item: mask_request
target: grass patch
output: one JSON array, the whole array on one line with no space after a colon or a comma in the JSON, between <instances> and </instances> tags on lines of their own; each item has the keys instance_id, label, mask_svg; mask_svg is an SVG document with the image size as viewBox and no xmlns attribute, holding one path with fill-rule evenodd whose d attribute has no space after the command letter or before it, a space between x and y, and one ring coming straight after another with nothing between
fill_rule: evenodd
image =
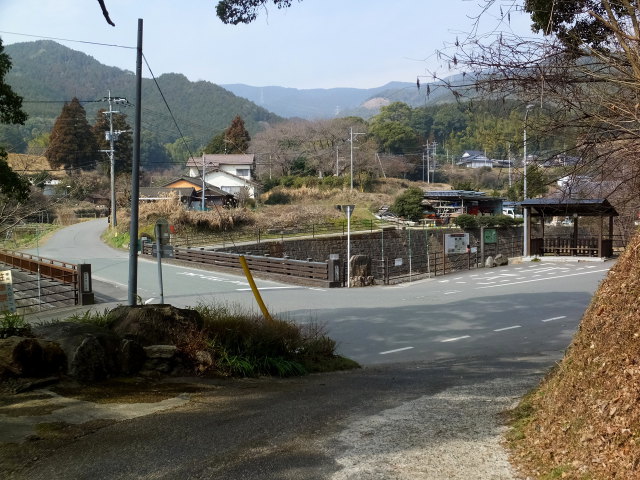
<instances>
[{"instance_id":1,"label":"grass patch","mask_svg":"<svg viewBox=\"0 0 640 480\"><path fill-rule=\"evenodd\" d=\"M237 304L199 304L194 308L202 315L204 322L204 331L207 341L207 349L214 360L211 370L218 374L228 376L248 376L271 375L283 377L301 375L313 372L322 372L360 367L357 363L336 355L336 343L326 335L326 330L315 322L302 326L290 321L276 318L271 322L266 321L258 314Z\"/></svg>"},{"instance_id":2,"label":"grass patch","mask_svg":"<svg viewBox=\"0 0 640 480\"><path fill-rule=\"evenodd\" d=\"M101 327L108 328L110 327L113 321L109 314L109 310L106 309L102 312L90 310L80 313L76 313L67 318L66 320L72 322L97 325Z\"/></svg>"}]
</instances>

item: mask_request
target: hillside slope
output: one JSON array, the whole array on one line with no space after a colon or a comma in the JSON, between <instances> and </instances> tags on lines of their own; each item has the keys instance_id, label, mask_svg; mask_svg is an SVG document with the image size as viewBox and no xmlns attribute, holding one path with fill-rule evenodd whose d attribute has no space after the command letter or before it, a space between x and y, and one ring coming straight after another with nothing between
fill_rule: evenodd
<instances>
[{"instance_id":1,"label":"hillside slope","mask_svg":"<svg viewBox=\"0 0 640 480\"><path fill-rule=\"evenodd\" d=\"M84 103L88 119L92 124L98 109L108 107L104 102L91 103L107 96L110 90L112 95L127 98L132 104L135 100L135 75L131 72L103 65L92 57L54 42L42 41L18 43L5 46L5 51L11 58L13 66L6 78L7 83L24 99L24 107L32 120L40 119L51 124L60 113L63 103L76 97ZM172 73L159 76L157 80L183 134L194 139L196 145L205 144L216 134L226 129L236 115L241 115L250 134L260 130L262 122L276 122L282 119L269 111L212 83L203 81L191 82L184 75ZM143 78L142 92L143 96L142 114L143 128L154 133L162 143L171 143L180 136L153 80ZM122 110L132 119L134 114L133 108ZM150 75L145 65L143 75Z\"/></svg>"},{"instance_id":2,"label":"hillside slope","mask_svg":"<svg viewBox=\"0 0 640 480\"><path fill-rule=\"evenodd\" d=\"M640 234L638 234L612 269L598 290L564 359L550 377L519 408L530 412L520 437L515 443L515 462L523 465L527 474L542 478L595 479L618 479L631 480L640 478Z\"/></svg>"}]
</instances>

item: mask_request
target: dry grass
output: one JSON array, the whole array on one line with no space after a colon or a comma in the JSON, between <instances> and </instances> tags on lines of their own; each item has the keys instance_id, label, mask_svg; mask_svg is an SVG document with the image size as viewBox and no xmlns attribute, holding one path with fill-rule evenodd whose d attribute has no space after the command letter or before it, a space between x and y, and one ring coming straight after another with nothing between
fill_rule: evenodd
<instances>
[{"instance_id":1,"label":"dry grass","mask_svg":"<svg viewBox=\"0 0 640 480\"><path fill-rule=\"evenodd\" d=\"M540 478L593 479L609 479L634 480L640 477L640 234L636 236L598 290L583 318L581 325L566 356L556 370L527 401L530 405L530 413L521 425L520 439L514 442L514 458L527 474Z\"/></svg>"}]
</instances>

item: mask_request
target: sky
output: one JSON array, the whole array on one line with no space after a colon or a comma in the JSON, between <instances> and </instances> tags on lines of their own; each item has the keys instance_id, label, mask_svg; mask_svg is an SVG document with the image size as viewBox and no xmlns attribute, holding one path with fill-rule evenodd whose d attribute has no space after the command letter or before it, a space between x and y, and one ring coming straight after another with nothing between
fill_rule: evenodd
<instances>
[{"instance_id":1,"label":"sky","mask_svg":"<svg viewBox=\"0 0 640 480\"><path fill-rule=\"evenodd\" d=\"M86 53L106 65L134 71L138 19L143 18L143 52L155 77L165 73L181 73L193 81L205 80L218 84L240 83L255 86L278 86L302 89L343 87L374 88L392 81L415 82L418 76L430 77L433 71L446 77L448 65L441 65L435 53L471 31L483 0L311 0L293 1L291 8L279 10L271 4L249 25L225 25L215 15L216 0L104 0L116 27L110 26L104 19L97 0L0 0L0 36L4 44L33 41L43 37L51 38L68 47ZM512 14L510 25L499 24L495 8L484 16L479 28L480 34L510 29L526 36L529 32L529 19L523 14ZM518 2L514 0L496 0L505 6ZM60 39L107 44L111 46L64 41ZM151 76L145 66L143 76Z\"/></svg>"}]
</instances>

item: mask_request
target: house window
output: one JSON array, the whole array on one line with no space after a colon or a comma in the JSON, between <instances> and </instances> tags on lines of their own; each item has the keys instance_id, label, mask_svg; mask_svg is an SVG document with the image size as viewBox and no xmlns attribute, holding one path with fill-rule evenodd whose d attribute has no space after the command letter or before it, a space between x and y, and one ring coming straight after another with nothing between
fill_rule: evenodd
<instances>
[{"instance_id":1,"label":"house window","mask_svg":"<svg viewBox=\"0 0 640 480\"><path fill-rule=\"evenodd\" d=\"M250 177L250 169L246 168L248 169L236 169L236 175L242 177Z\"/></svg>"},{"instance_id":2,"label":"house window","mask_svg":"<svg viewBox=\"0 0 640 480\"><path fill-rule=\"evenodd\" d=\"M221 186L220 188L224 191L231 194L236 195L238 195L243 187L239 186Z\"/></svg>"}]
</instances>

